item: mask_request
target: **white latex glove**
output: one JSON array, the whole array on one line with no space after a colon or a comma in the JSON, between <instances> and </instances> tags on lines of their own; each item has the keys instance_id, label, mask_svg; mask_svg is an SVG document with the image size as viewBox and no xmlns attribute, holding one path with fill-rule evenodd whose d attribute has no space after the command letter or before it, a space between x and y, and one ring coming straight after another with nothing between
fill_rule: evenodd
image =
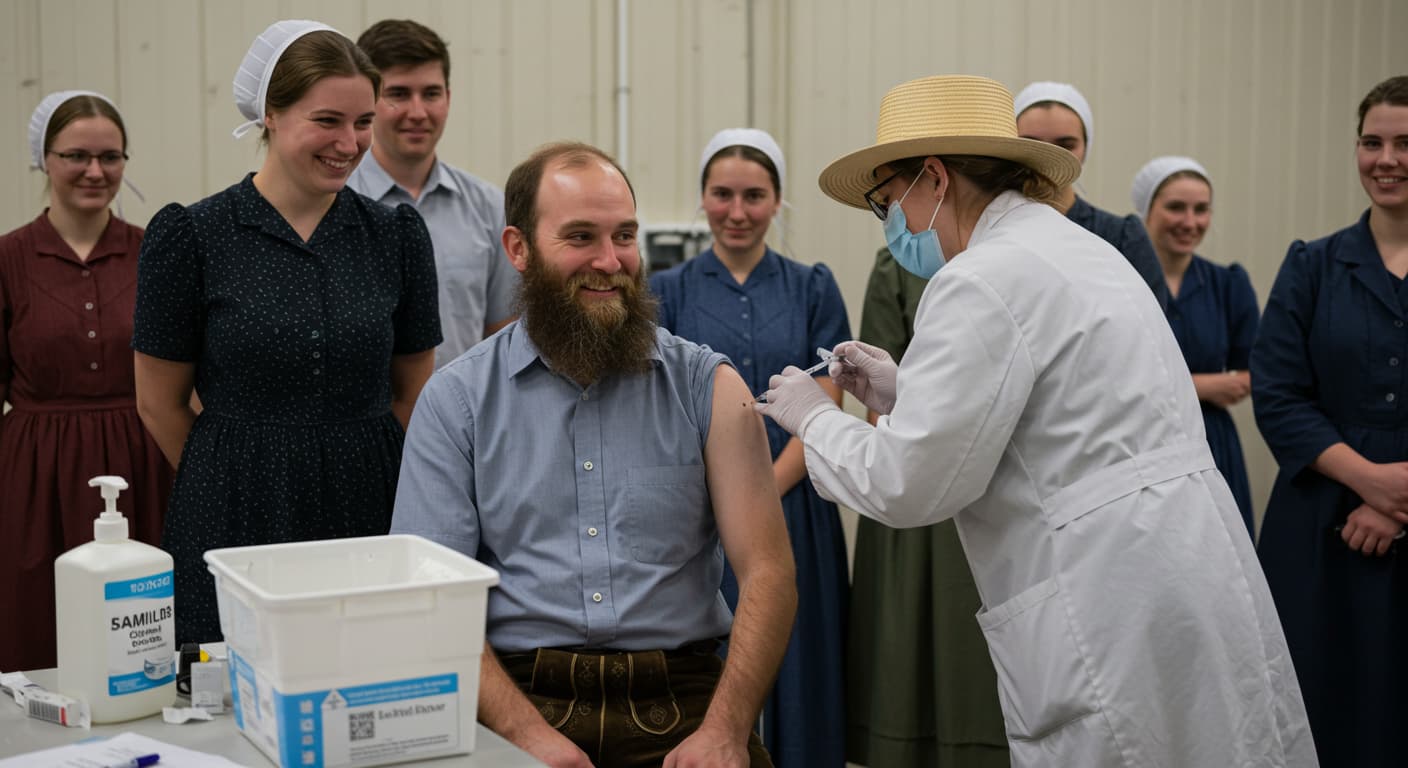
<instances>
[{"instance_id":1,"label":"white latex glove","mask_svg":"<svg viewBox=\"0 0 1408 768\"><path fill-rule=\"evenodd\" d=\"M771 418L791 434L800 438L807 425L818 415L828 410L839 410L837 405L813 377L794 366L788 366L780 374L772 376L769 381L769 388L765 394L767 403L755 403L755 409L760 413Z\"/></svg>"},{"instance_id":2,"label":"white latex glove","mask_svg":"<svg viewBox=\"0 0 1408 768\"><path fill-rule=\"evenodd\" d=\"M896 396L897 365L886 350L860 341L847 341L839 344L833 349L833 354L844 357L844 362L834 360L828 368L828 373L837 385L854 396L869 409L883 415L890 413L894 407Z\"/></svg>"}]
</instances>

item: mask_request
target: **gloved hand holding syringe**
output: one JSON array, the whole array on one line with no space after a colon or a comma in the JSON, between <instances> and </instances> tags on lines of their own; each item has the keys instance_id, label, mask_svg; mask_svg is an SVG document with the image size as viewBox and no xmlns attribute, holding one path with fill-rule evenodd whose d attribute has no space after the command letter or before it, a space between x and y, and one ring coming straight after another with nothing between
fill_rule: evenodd
<instances>
[{"instance_id":1,"label":"gloved hand holding syringe","mask_svg":"<svg viewBox=\"0 0 1408 768\"><path fill-rule=\"evenodd\" d=\"M846 362L844 354L835 354L830 350L819 346L816 350L817 355L821 358L821 361L809 367L802 371L803 374L810 376L825 368L827 368L834 362L845 364ZM756 402L763 403L767 402L766 392L758 395L755 399Z\"/></svg>"}]
</instances>

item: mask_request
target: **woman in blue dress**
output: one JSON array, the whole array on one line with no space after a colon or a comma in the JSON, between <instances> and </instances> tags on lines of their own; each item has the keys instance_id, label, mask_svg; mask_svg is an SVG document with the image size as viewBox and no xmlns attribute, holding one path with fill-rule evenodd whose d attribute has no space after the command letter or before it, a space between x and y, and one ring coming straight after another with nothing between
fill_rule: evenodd
<instances>
[{"instance_id":1,"label":"woman in blue dress","mask_svg":"<svg viewBox=\"0 0 1408 768\"><path fill-rule=\"evenodd\" d=\"M1356 224L1316 241L1292 243L1273 286L1251 357L1254 408L1258 425L1279 466L1258 548L1301 686L1321 766L1368 768L1404 765L1407 760L1399 729L1408 713L1408 567L1398 538L1408 520L1408 293L1403 280L1408 273L1408 76L1397 76L1375 86L1360 104L1357 166L1371 205Z\"/></svg>"},{"instance_id":2,"label":"woman in blue dress","mask_svg":"<svg viewBox=\"0 0 1408 768\"><path fill-rule=\"evenodd\" d=\"M708 143L701 160L702 205L713 235L713 247L677 267L650 276L650 285L660 299L660 324L670 332L728 355L753 392L764 392L769 377L789 365L805 367L817 361L816 350L851 338L847 315L832 273L825 265L805 265L782 256L764 245L769 226L781 205L781 179L786 171L782 153L770 135L757 129L723 130ZM776 479L796 560L799 598L797 617L781 669L762 714L762 736L776 766L792 768L839 768L844 765L844 638L848 584L845 544L836 505L821 499L807 477L802 446L770 418L766 422ZM722 589L731 609L737 604L737 584L727 568ZM839 404L842 395L823 370L817 378Z\"/></svg>"},{"instance_id":3,"label":"woman in blue dress","mask_svg":"<svg viewBox=\"0 0 1408 768\"><path fill-rule=\"evenodd\" d=\"M347 177L369 146L379 76L366 55L344 36L314 21L276 22L257 39L235 80L236 100L250 127L263 126L269 150L260 169L240 182L189 207L171 203L152 218L140 251L134 330L136 397L141 418L177 472L161 542L175 561L176 636L179 643L221 639L213 580L202 559L205 550L222 547L381 534L389 531L405 423L433 364L433 348L441 341L433 255L426 225L409 205L392 210L345 187ZM189 405L193 386L205 408L198 416Z\"/></svg>"},{"instance_id":4,"label":"woman in blue dress","mask_svg":"<svg viewBox=\"0 0 1408 768\"><path fill-rule=\"evenodd\" d=\"M1241 443L1229 409L1250 394L1249 355L1259 322L1256 299L1247 271L1237 263L1222 267L1195 254L1204 237L1212 218L1212 189L1207 171L1195 161L1187 157L1167 156L1153 159L1139 171L1134 180L1131 197L1153 243L1171 296L1166 314L1189 369L1201 404L1205 433L1217 467L1228 483L1250 535L1254 535L1250 488Z\"/></svg>"}]
</instances>

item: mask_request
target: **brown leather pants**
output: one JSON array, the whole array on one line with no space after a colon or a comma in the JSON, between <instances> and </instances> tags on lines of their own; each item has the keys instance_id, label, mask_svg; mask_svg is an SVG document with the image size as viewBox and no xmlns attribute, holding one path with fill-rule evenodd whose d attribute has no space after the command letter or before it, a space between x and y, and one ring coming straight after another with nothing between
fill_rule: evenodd
<instances>
[{"instance_id":1,"label":"brown leather pants","mask_svg":"<svg viewBox=\"0 0 1408 768\"><path fill-rule=\"evenodd\" d=\"M628 652L608 650L548 649L500 656L504 667L545 719L586 753L597 768L633 768L660 765L668 753L701 724L722 670L723 661L715 654L716 642L704 641L673 651L646 651ZM752 768L772 768L772 762L756 733L752 733L748 745Z\"/></svg>"}]
</instances>

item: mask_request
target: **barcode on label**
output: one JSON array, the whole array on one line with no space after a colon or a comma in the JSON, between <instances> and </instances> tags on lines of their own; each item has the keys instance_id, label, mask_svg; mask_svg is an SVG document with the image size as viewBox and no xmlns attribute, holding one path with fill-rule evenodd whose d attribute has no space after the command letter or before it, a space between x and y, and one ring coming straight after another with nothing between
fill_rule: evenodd
<instances>
[{"instance_id":1,"label":"barcode on label","mask_svg":"<svg viewBox=\"0 0 1408 768\"><path fill-rule=\"evenodd\" d=\"M369 740L375 737L375 711L349 714L349 741Z\"/></svg>"},{"instance_id":2,"label":"barcode on label","mask_svg":"<svg viewBox=\"0 0 1408 768\"><path fill-rule=\"evenodd\" d=\"M54 723L65 724L61 708L57 705L51 703L38 701L31 698L27 700L28 716L38 719Z\"/></svg>"}]
</instances>

